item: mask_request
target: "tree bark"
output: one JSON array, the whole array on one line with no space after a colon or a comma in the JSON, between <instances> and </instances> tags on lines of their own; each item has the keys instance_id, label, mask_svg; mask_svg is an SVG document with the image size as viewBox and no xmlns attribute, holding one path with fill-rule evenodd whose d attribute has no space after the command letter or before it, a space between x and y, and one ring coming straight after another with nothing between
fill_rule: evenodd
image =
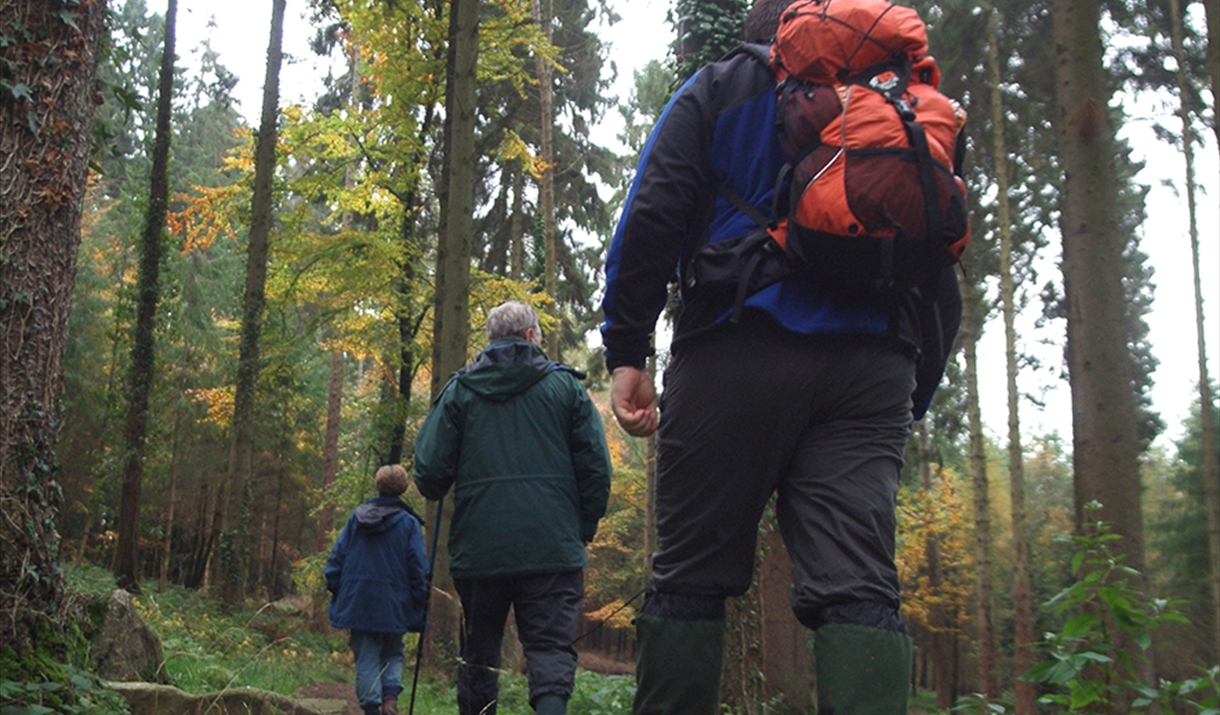
<instances>
[{"instance_id":1,"label":"tree bark","mask_svg":"<svg viewBox=\"0 0 1220 715\"><path fill-rule=\"evenodd\" d=\"M329 547L330 534L334 527L334 505L325 494L334 481L337 474L339 453L338 443L342 397L343 373L343 353L332 349L328 390L328 404L323 453L323 471L321 487L324 501L319 512L315 547L316 551L324 551Z\"/></svg>"},{"instance_id":2,"label":"tree bark","mask_svg":"<svg viewBox=\"0 0 1220 715\"><path fill-rule=\"evenodd\" d=\"M1200 402L1200 427L1202 443L1202 464L1213 603L1213 623L1212 644L1220 644L1220 461L1217 454L1217 439L1213 398L1207 363L1203 301L1200 270L1194 152L1195 138L1187 100L1189 96L1186 75L1181 8L1178 0L1169 0L1172 23L1172 43L1179 70L1176 74L1179 94L1179 114L1182 124L1182 139L1184 151L1187 206L1192 260ZM1215 46L1209 37L1209 63L1215 61ZM1215 14L1209 10L1209 22L1214 20ZM1213 75L1213 90L1216 83Z\"/></svg>"},{"instance_id":3,"label":"tree bark","mask_svg":"<svg viewBox=\"0 0 1220 715\"><path fill-rule=\"evenodd\" d=\"M474 131L477 117L476 70L478 52L479 0L451 0L446 69L446 114L444 124L444 157L440 190L441 216L440 241L437 248L434 309L431 395L436 399L450 375L465 364L469 329L470 238L473 228L475 141ZM456 618L438 612L437 627L430 631L432 647L427 651L434 660L441 650L452 650L457 637L445 624L456 624ZM436 502L429 510L433 518L426 537L431 543L438 535L443 542L452 518L452 500L448 500L442 511ZM435 586L446 591L452 590L447 549L439 549L433 568ZM432 605L451 608L453 600L447 606L434 597Z\"/></svg>"},{"instance_id":4,"label":"tree bark","mask_svg":"<svg viewBox=\"0 0 1220 715\"><path fill-rule=\"evenodd\" d=\"M1061 219L1063 238L1064 283L1067 305L1067 353L1073 412L1073 464L1077 531L1086 534L1094 517L1111 525L1113 532L1123 537L1111 547L1125 565L1143 573L1144 563L1137 404L1128 339L1127 302L1123 284L1125 240L1118 224L1119 187L1114 162L1116 147L1109 109L1110 94L1099 30L1100 8L1097 0L1054 0L1051 9L1055 52L1058 113L1057 120L1064 174ZM1128 638L1116 637L1113 646L1131 653L1138 649ZM1128 704L1117 698L1111 712L1126 712ZM1096 517L1085 507L1094 502L1101 505ZM1152 674L1144 669L1139 678L1148 679Z\"/></svg>"},{"instance_id":5,"label":"tree bark","mask_svg":"<svg viewBox=\"0 0 1220 715\"><path fill-rule=\"evenodd\" d=\"M261 319L265 303L265 290L273 201L273 179L276 163L278 104L283 28L286 0L272 0L272 19L260 122L255 151L255 170L243 305L242 330L231 427L232 439L226 482L227 490L222 496L221 543L221 594L227 602L233 603L244 597L245 554L248 550L248 493L253 474L254 436L254 415L260 356Z\"/></svg>"},{"instance_id":6,"label":"tree bark","mask_svg":"<svg viewBox=\"0 0 1220 715\"><path fill-rule=\"evenodd\" d=\"M433 398L437 395L451 374L465 364L469 326L470 237L473 225L473 196L475 151L477 38L478 32L478 0L451 0L446 90L446 115L444 125L444 160L441 185L442 213L441 239L437 249L432 390Z\"/></svg>"},{"instance_id":7,"label":"tree bark","mask_svg":"<svg viewBox=\"0 0 1220 715\"><path fill-rule=\"evenodd\" d=\"M976 618L976 640L980 685L980 689L985 695L994 696L999 694L995 679L996 650L995 645L991 572L992 556L992 543L989 487L985 446L978 385L978 368L977 347L986 313L983 296L973 282L967 281L963 284L962 350L965 363L966 399L968 421L970 464L973 500Z\"/></svg>"},{"instance_id":8,"label":"tree bark","mask_svg":"<svg viewBox=\"0 0 1220 715\"><path fill-rule=\"evenodd\" d=\"M1123 239L1117 224L1118 182L1114 169L1115 141L1108 106L1110 95L1102 61L1102 46L1099 33L1099 6L1096 0L1055 0L1051 9L1057 70L1058 123L1064 178L1062 218L1065 292L1068 306L1068 359L1073 407L1074 474L1078 528L1084 524L1084 506L1093 501L1101 502L1100 518L1112 525L1114 532L1124 537L1115 547L1133 569L1144 570L1138 450L1137 413L1131 361L1127 344L1126 297L1123 288Z\"/></svg>"},{"instance_id":9,"label":"tree bark","mask_svg":"<svg viewBox=\"0 0 1220 715\"><path fill-rule=\"evenodd\" d=\"M0 0L0 16L13 40L0 48L5 85L0 87L0 514L0 641L25 653L39 624L55 626L65 588L58 562L59 537L54 524L62 496L54 477L61 401L63 360L91 140L91 124L98 96L95 84L105 2L86 0L69 8L39 0Z\"/></svg>"},{"instance_id":10,"label":"tree bark","mask_svg":"<svg viewBox=\"0 0 1220 715\"><path fill-rule=\"evenodd\" d=\"M943 603L938 602L930 605L929 624L934 687L936 692L937 708L951 708L954 701L955 681L953 637L948 625L948 620ZM929 532L925 547L925 557L928 569L928 588L930 593L939 595L942 590L943 577L938 538ZM930 493L934 486L926 427L921 421L918 432L922 489Z\"/></svg>"},{"instance_id":11,"label":"tree bark","mask_svg":"<svg viewBox=\"0 0 1220 715\"><path fill-rule=\"evenodd\" d=\"M993 138L993 166L997 189L997 220L1000 242L1000 285L1004 321L1008 420L1008 449L1013 549L1013 563L1011 595L1013 603L1013 663L1015 706L1017 715L1032 715L1037 709L1037 687L1021 679L1021 675L1034 665L1034 634L1024 489L1024 467L1020 427L1017 354L1015 323L1015 285L1009 193L1008 151L1004 131L1006 125L1001 88L1002 77L999 53L999 12L992 12L988 24L989 45L988 62L991 81L991 119Z\"/></svg>"},{"instance_id":12,"label":"tree bark","mask_svg":"<svg viewBox=\"0 0 1220 715\"><path fill-rule=\"evenodd\" d=\"M553 317L559 319L558 306L557 260L554 211L554 153L552 137L553 131L553 92L552 67L546 58L536 56L536 68L539 82L540 126L540 155L542 166L542 175L539 181L539 208L542 220L544 245L544 279L546 292L553 300ZM550 0L532 0L533 19L542 28L547 44L551 43L553 31L551 18L553 14ZM547 344L546 351L552 360L559 360L559 342L557 333Z\"/></svg>"},{"instance_id":13,"label":"tree bark","mask_svg":"<svg viewBox=\"0 0 1220 715\"><path fill-rule=\"evenodd\" d=\"M114 573L118 587L139 594L139 534L140 508L150 394L155 371L155 333L156 313L159 300L159 277L163 237L165 232L169 184L168 177L174 73L177 0L168 0L159 81L149 200L141 243L141 253L138 282L137 318L132 348L128 408L126 416L123 470Z\"/></svg>"}]
</instances>

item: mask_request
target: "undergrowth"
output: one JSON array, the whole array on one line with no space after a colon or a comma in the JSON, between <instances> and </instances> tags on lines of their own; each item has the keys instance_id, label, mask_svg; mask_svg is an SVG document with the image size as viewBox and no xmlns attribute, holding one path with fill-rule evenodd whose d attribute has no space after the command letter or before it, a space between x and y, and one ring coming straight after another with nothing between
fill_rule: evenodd
<instances>
[{"instance_id":1,"label":"undergrowth","mask_svg":"<svg viewBox=\"0 0 1220 715\"><path fill-rule=\"evenodd\" d=\"M201 693L232 687L250 686L292 696L304 685L316 683L353 683L352 658L344 630L320 634L308 630L303 613L279 610L272 604L229 611L217 600L201 592L172 586L159 592L153 583L146 583L142 594L133 598L140 615L161 640L164 659L162 671L169 683L188 692ZM629 712L636 684L631 676L608 676L579 669L574 693L568 705L569 715L624 715ZM456 693L451 676L424 672L416 693L415 713L431 715L457 715ZM115 585L109 572L95 566L83 565L66 567L69 589L96 598L107 597ZM500 678L500 698L497 705L500 715L533 715L528 702L528 681L526 675L504 672ZM400 697L400 711L407 712L416 646L415 635L408 634L405 643L407 657L402 680L407 689Z\"/></svg>"}]
</instances>

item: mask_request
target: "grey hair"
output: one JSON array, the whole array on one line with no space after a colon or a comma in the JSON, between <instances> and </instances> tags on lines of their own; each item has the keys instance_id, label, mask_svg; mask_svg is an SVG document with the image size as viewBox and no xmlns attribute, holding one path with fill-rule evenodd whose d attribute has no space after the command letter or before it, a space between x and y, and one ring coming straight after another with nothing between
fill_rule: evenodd
<instances>
[{"instance_id":1,"label":"grey hair","mask_svg":"<svg viewBox=\"0 0 1220 715\"><path fill-rule=\"evenodd\" d=\"M486 330L489 340L494 341L514 337L525 338L525 334L529 329L539 327L538 316L531 306L519 301L508 301L492 309L488 314L486 326Z\"/></svg>"}]
</instances>

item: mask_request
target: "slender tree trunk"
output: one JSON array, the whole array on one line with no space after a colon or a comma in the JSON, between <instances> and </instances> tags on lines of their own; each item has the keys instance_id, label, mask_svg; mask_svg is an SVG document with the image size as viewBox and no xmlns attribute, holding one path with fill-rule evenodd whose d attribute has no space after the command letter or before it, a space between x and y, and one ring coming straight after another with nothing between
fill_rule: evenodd
<instances>
[{"instance_id":1,"label":"slender tree trunk","mask_svg":"<svg viewBox=\"0 0 1220 715\"><path fill-rule=\"evenodd\" d=\"M324 501L319 513L315 547L318 552L328 549L331 531L334 527L334 504L325 494L334 481L337 474L339 453L338 446L343 379L343 353L334 349L331 354L330 373L328 391L328 403L323 454L323 471L321 488Z\"/></svg>"},{"instance_id":2,"label":"slender tree trunk","mask_svg":"<svg viewBox=\"0 0 1220 715\"><path fill-rule=\"evenodd\" d=\"M952 652L953 644L944 605L940 602L930 605L929 624L934 685L936 693L937 707L948 708L953 705L954 682L955 678ZM943 579L938 537L930 530L925 547L925 557L928 569L928 589L930 593L941 594ZM934 487L926 427L921 421L918 430L922 487L929 494Z\"/></svg>"},{"instance_id":3,"label":"slender tree trunk","mask_svg":"<svg viewBox=\"0 0 1220 715\"><path fill-rule=\"evenodd\" d=\"M1202 468L1207 516L1209 557L1213 603L1213 625L1212 644L1220 644L1220 460L1217 455L1217 436L1210 378L1208 373L1203 302L1200 271L1194 152L1195 139L1187 99L1189 95L1185 72L1179 69L1177 77L1185 166L1186 194L1192 259L1200 402L1200 421L1202 444ZM1170 0L1173 50L1180 69L1186 67L1183 45L1183 34L1181 10L1178 0ZM1209 43L1209 61L1213 61L1213 45ZM1209 21L1215 16L1209 13Z\"/></svg>"},{"instance_id":4,"label":"slender tree trunk","mask_svg":"<svg viewBox=\"0 0 1220 715\"><path fill-rule=\"evenodd\" d=\"M554 317L559 318L557 274L557 260L554 211L554 154L552 138L554 121L553 114L553 91L552 68L548 59L538 56L536 62L539 87L540 121L540 156L543 167L539 185L540 210L542 219L545 256L544 262L545 290L555 303L552 309ZM532 0L533 19L543 30L547 43L551 43L553 33L551 0ZM548 342L547 353L552 360L559 360L559 344L558 335Z\"/></svg>"},{"instance_id":5,"label":"slender tree trunk","mask_svg":"<svg viewBox=\"0 0 1220 715\"><path fill-rule=\"evenodd\" d=\"M1002 308L1004 317L1008 420L1008 464L1009 468L1013 551L1011 598L1013 602L1013 665L1016 715L1031 715L1036 712L1037 687L1020 677L1034 664L1034 635L1024 490L1024 468L1020 426L1017 355L1015 323L1015 277L1013 273L1013 255L1007 150L1004 130L1006 125L1001 88L1002 75L999 54L999 12L992 11L988 26L989 44L988 61L991 80L991 97L994 173L997 184L997 220L1000 242L1000 272Z\"/></svg>"},{"instance_id":6,"label":"slender tree trunk","mask_svg":"<svg viewBox=\"0 0 1220 715\"><path fill-rule=\"evenodd\" d=\"M132 347L130 381L125 434L123 475L115 563L116 582L119 587L135 593L139 593L139 523L150 395L155 369L155 333L156 313L159 300L159 276L163 236L165 231L168 196L168 161L170 152L177 0L168 0L159 81L155 136L152 160L149 201L141 243L141 257L139 270L137 319Z\"/></svg>"},{"instance_id":7,"label":"slender tree trunk","mask_svg":"<svg viewBox=\"0 0 1220 715\"><path fill-rule=\"evenodd\" d=\"M105 1L67 6L39 0L0 0L0 16L8 41L0 44L0 61L6 86L0 92L0 249L0 397L0 585L0 642L24 654L43 625L55 627L65 588L59 566L59 537L54 525L62 498L55 477L62 389L63 359L73 285L95 105L98 50L104 34Z\"/></svg>"},{"instance_id":8,"label":"slender tree trunk","mask_svg":"<svg viewBox=\"0 0 1220 715\"><path fill-rule=\"evenodd\" d=\"M247 496L254 474L254 415L260 356L261 319L264 307L269 243L273 205L273 179L276 163L278 104L283 28L286 0L273 0L271 25L260 123L255 150L255 171L247 261L241 338L232 423L232 441L226 482L228 490L222 497L222 595L230 604L244 597L245 554L249 551L246 541L248 501Z\"/></svg>"},{"instance_id":9,"label":"slender tree trunk","mask_svg":"<svg viewBox=\"0 0 1220 715\"><path fill-rule=\"evenodd\" d=\"M158 591L164 591L167 585L168 575L172 554L172 538L175 520L177 477L181 439L181 409L176 408L174 430L172 440L171 457L168 472L169 491L165 529L158 583Z\"/></svg>"},{"instance_id":10,"label":"slender tree trunk","mask_svg":"<svg viewBox=\"0 0 1220 715\"><path fill-rule=\"evenodd\" d=\"M514 280L521 280L523 273L524 256L523 225L523 217L522 213L524 184L524 172L518 168L513 175L513 191L514 195L510 228L510 277Z\"/></svg>"},{"instance_id":11,"label":"slender tree trunk","mask_svg":"<svg viewBox=\"0 0 1220 715\"><path fill-rule=\"evenodd\" d=\"M998 695L995 674L996 651L995 646L991 566L992 560L992 537L987 460L978 386L978 368L977 347L986 313L983 297L974 283L967 281L963 286L962 348L965 365L966 400L969 431L970 463L973 499L976 616L976 640L980 686L983 693L990 696Z\"/></svg>"}]
</instances>

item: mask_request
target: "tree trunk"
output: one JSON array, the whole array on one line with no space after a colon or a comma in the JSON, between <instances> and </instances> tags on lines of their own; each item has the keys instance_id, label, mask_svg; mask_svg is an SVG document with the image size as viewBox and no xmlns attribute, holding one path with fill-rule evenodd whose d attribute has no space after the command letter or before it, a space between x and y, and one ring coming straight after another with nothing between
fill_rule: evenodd
<instances>
[{"instance_id":1,"label":"tree trunk","mask_svg":"<svg viewBox=\"0 0 1220 715\"><path fill-rule=\"evenodd\" d=\"M954 645L943 603L938 602L931 605L928 619L931 644L931 656L937 707L949 709L953 704L954 676L952 649ZM925 554L928 570L928 589L930 593L939 595L942 589L942 569L938 540L935 534L930 532L925 547ZM926 427L921 421L919 425L920 464L923 489L930 493L934 486Z\"/></svg>"},{"instance_id":2,"label":"tree trunk","mask_svg":"<svg viewBox=\"0 0 1220 715\"><path fill-rule=\"evenodd\" d=\"M1084 525L1084 506L1093 500L1101 503L1100 517L1124 538L1115 545L1116 551L1126 556L1126 565L1142 571L1144 566L1138 451L1137 412L1127 340L1126 297L1123 288L1123 239L1117 224L1118 185L1113 162L1115 151L1114 132L1107 109L1110 96L1099 34L1099 7L1096 0L1055 0L1052 9L1053 31L1057 63L1058 128L1061 135L1061 158L1065 173L1062 216L1065 291L1068 305L1068 359L1073 405L1074 472L1078 528Z\"/></svg>"},{"instance_id":3,"label":"tree trunk","mask_svg":"<svg viewBox=\"0 0 1220 715\"><path fill-rule=\"evenodd\" d=\"M475 146L474 131L477 117L476 82L479 18L479 0L451 0L446 69L446 114L444 124L444 158L440 190L441 208L440 242L437 248L436 264L431 393L434 400L451 374L465 364L469 327L470 239L473 229L473 209ZM435 622L438 626L430 631L432 647L428 651L435 664L443 651L453 651L457 635L443 625L457 620L441 613ZM452 517L452 500L447 500L444 510L432 508L433 518L428 536L430 543L437 535L443 541ZM452 591L447 549L439 549L433 568L435 585L445 591ZM433 597L433 608L446 606Z\"/></svg>"},{"instance_id":4,"label":"tree trunk","mask_svg":"<svg viewBox=\"0 0 1220 715\"><path fill-rule=\"evenodd\" d=\"M1001 88L1002 77L999 53L999 12L991 12L988 26L988 62L991 81L991 119L993 138L993 166L997 191L997 220L1000 242L1000 284L1005 336L1008 423L1008 464L1009 468L1013 551L1011 598L1013 602L1013 666L1016 715L1031 715L1036 712L1037 687L1023 680L1021 676L1034 664L1034 636L1024 491L1024 469L1020 425L1015 319L1015 278L1013 274L1011 216L1009 197L1009 171L1007 161L1008 152L1004 130L1006 125ZM995 695L997 691L987 690L988 694Z\"/></svg>"},{"instance_id":5,"label":"tree trunk","mask_svg":"<svg viewBox=\"0 0 1220 715\"><path fill-rule=\"evenodd\" d=\"M1183 49L1183 35L1181 9L1178 0L1170 0L1173 48L1179 70L1176 74L1179 94L1179 113L1182 124L1182 140L1184 149L1186 190L1193 273L1200 403L1200 425L1202 444L1202 467L1207 519L1209 557L1213 603L1213 623L1212 644L1220 644L1220 459L1218 459L1215 417L1210 379L1208 372L1200 270L1194 153L1195 139L1187 99L1189 95L1185 72L1181 68L1187 67ZM1214 62L1214 43L1209 41L1209 62ZM1209 23L1216 16L1209 11Z\"/></svg>"},{"instance_id":6,"label":"tree trunk","mask_svg":"<svg viewBox=\"0 0 1220 715\"><path fill-rule=\"evenodd\" d=\"M0 641L25 653L39 624L54 626L64 588L58 562L59 538L54 526L62 494L54 479L62 388L63 359L92 133L91 124L98 95L95 84L99 45L104 33L105 2L84 2L70 7L37 0L0 0L0 16L12 40L0 47L6 87L0 89L0 253L0 434L0 572Z\"/></svg>"},{"instance_id":7,"label":"tree trunk","mask_svg":"<svg viewBox=\"0 0 1220 715\"><path fill-rule=\"evenodd\" d=\"M323 455L323 471L321 487L324 502L319 512L315 547L316 551L324 551L329 547L330 534L334 527L334 503L327 497L326 492L333 483L337 474L339 453L338 446L343 379L343 353L334 349L331 354L331 359L328 392L328 403Z\"/></svg>"},{"instance_id":8,"label":"tree trunk","mask_svg":"<svg viewBox=\"0 0 1220 715\"><path fill-rule=\"evenodd\" d=\"M260 355L261 320L264 306L269 244L273 204L273 178L276 165L276 153L279 83L282 58L283 21L287 0L273 0L271 25L260 123L255 150L255 171L243 306L242 329L232 423L232 440L226 481L227 491L222 495L221 546L221 594L228 603L239 601L244 595L245 554L249 551L246 541L248 494L253 476L254 436L254 414Z\"/></svg>"},{"instance_id":9,"label":"tree trunk","mask_svg":"<svg viewBox=\"0 0 1220 715\"><path fill-rule=\"evenodd\" d=\"M998 693L995 677L995 646L991 566L992 560L992 542L987 461L978 386L978 369L977 348L986 314L984 299L976 285L969 280L963 283L962 349L965 365L966 399L970 450L970 464L973 499L976 616L976 640L979 674L979 687L984 694L995 697Z\"/></svg>"},{"instance_id":10,"label":"tree trunk","mask_svg":"<svg viewBox=\"0 0 1220 715\"><path fill-rule=\"evenodd\" d=\"M164 591L167 585L172 553L172 538L175 522L177 476L181 426L181 409L176 407L174 429L170 463L168 471L169 494L162 553L158 583L158 591Z\"/></svg>"},{"instance_id":11,"label":"tree trunk","mask_svg":"<svg viewBox=\"0 0 1220 715\"><path fill-rule=\"evenodd\" d=\"M1054 0L1051 9L1055 51L1059 133L1064 174L1062 208L1064 283L1067 305L1067 352L1073 411L1073 464L1077 531L1087 533L1094 516L1086 507L1095 501L1101 505L1096 518L1110 524L1114 533L1124 537L1112 545L1124 564L1142 573L1144 566L1137 404L1128 341L1127 301L1123 283L1125 245L1114 207L1118 205L1119 189L1114 163L1116 148L1108 107L1110 96L1099 30L1100 9L1097 0ZM1114 646L1132 653L1138 648L1127 639L1116 636ZM1119 697L1111 711L1126 712L1127 704ZM1152 673L1144 671L1139 677L1146 680Z\"/></svg>"},{"instance_id":12,"label":"tree trunk","mask_svg":"<svg viewBox=\"0 0 1220 715\"><path fill-rule=\"evenodd\" d=\"M539 208L542 220L544 245L544 276L546 293L553 301L553 317L559 318L557 274L557 260L554 209L554 152L552 139L553 127L553 91L552 68L549 61L541 56L536 56L536 65L539 87L540 120L540 148L542 171L539 183ZM548 45L553 40L551 0L532 0L533 19L542 29ZM559 360L559 336L557 332L545 347L549 357L553 360Z\"/></svg>"},{"instance_id":13,"label":"tree trunk","mask_svg":"<svg viewBox=\"0 0 1220 715\"><path fill-rule=\"evenodd\" d=\"M518 168L513 174L513 203L510 227L510 277L514 280L521 280L523 273L524 256L523 225L523 217L522 213L524 184L524 172Z\"/></svg>"},{"instance_id":14,"label":"tree trunk","mask_svg":"<svg viewBox=\"0 0 1220 715\"><path fill-rule=\"evenodd\" d=\"M155 370L155 334L156 312L159 300L159 276L163 236L165 232L168 197L168 165L171 137L171 117L173 93L177 0L168 0L159 80L155 135L151 168L149 201L141 243L141 256L139 269L137 318L131 356L131 368L125 434L123 470L114 574L119 587L134 593L139 593L139 534L140 508L150 394Z\"/></svg>"},{"instance_id":15,"label":"tree trunk","mask_svg":"<svg viewBox=\"0 0 1220 715\"><path fill-rule=\"evenodd\" d=\"M446 91L446 116L444 124L444 160L441 184L441 240L437 248L432 389L433 398L437 395L451 374L465 364L469 326L470 237L473 225L473 195L475 150L474 131L476 120L476 77L478 21L478 0L451 0Z\"/></svg>"}]
</instances>

